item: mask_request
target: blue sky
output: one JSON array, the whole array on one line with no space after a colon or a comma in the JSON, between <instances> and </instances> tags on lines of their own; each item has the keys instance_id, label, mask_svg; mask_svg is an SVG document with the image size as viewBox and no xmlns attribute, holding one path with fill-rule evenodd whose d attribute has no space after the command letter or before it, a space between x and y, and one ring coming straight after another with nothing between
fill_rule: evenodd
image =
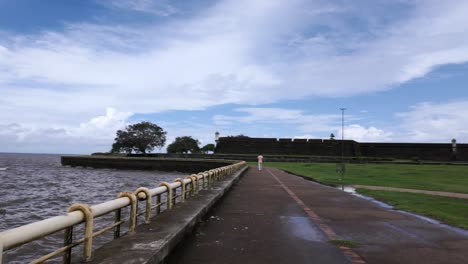
<instances>
[{"instance_id":1,"label":"blue sky","mask_svg":"<svg viewBox=\"0 0 468 264\"><path fill-rule=\"evenodd\" d=\"M109 150L116 130L142 120L154 121L168 131L168 144L177 136L191 135L205 144L213 142L215 130L225 136L240 134L256 137L279 137L326 138L332 133L340 137L341 117L340 107L346 107L345 138L366 142L448 142L454 137L460 142L468 142L468 128L464 125L468 115L468 1L370 0L349 1L339 0L293 0L289 1L259 0L176 1L162 0L0 0L0 152L86 153Z\"/></svg>"}]
</instances>

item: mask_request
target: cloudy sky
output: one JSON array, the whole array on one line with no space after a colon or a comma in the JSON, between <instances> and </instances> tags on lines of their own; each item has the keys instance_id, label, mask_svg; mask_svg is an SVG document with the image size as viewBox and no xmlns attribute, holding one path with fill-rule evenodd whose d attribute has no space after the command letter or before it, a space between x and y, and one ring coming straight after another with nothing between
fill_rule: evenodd
<instances>
[{"instance_id":1,"label":"cloudy sky","mask_svg":"<svg viewBox=\"0 0 468 264\"><path fill-rule=\"evenodd\" d=\"M201 1L189 0L0 0L0 152L83 153L109 150L117 129L144 120L155 122L167 131L169 144L176 136L192 135L204 144L213 142L215 130L225 136L240 134L256 137L277 137L328 138L331 132L340 137L341 117L340 107L346 107L345 138L366 142L378 141L399 142L448 142L454 137L460 142L468 142L468 36L468 1L410 0L205 0Z\"/></svg>"}]
</instances>

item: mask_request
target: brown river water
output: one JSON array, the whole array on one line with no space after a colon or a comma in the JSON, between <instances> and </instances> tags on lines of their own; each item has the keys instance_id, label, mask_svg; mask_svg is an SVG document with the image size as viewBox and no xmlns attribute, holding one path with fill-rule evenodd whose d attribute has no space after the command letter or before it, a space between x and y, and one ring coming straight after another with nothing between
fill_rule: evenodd
<instances>
[{"instance_id":1,"label":"brown river water","mask_svg":"<svg viewBox=\"0 0 468 264\"><path fill-rule=\"evenodd\" d=\"M60 155L36 154L10 154L0 153L0 232L55 216L65 214L68 207L74 203L85 203L93 205L114 199L121 191L132 191L141 186L153 188L163 181L170 181L186 175L178 172L144 171L79 168L65 167L60 165ZM4 253L3 259L4 263L25 263L55 250L63 244L63 232L59 232L44 239L38 240ZM95 248L112 239L112 230L94 240ZM95 220L97 226L112 222L113 215L109 215ZM82 235L79 226L74 233L75 239L79 239ZM73 250L74 254L79 254L82 250L78 247Z\"/></svg>"}]
</instances>

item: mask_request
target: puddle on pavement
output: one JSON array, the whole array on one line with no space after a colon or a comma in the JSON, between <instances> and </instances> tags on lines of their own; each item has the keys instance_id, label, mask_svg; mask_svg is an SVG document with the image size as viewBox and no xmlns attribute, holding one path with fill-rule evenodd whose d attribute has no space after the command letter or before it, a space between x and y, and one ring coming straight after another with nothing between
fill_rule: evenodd
<instances>
[{"instance_id":1,"label":"puddle on pavement","mask_svg":"<svg viewBox=\"0 0 468 264\"><path fill-rule=\"evenodd\" d=\"M327 240L323 233L312 223L308 217L290 216L280 216L281 221L283 222L287 229L287 232L301 239L308 241L317 241L315 242L327 241Z\"/></svg>"},{"instance_id":2,"label":"puddle on pavement","mask_svg":"<svg viewBox=\"0 0 468 264\"><path fill-rule=\"evenodd\" d=\"M336 187L336 189L341 190L345 192L349 193L353 195L364 199L372 202L384 208L391 209L393 209L393 206L383 202L377 200L371 197L365 196L358 193L357 193L355 188L351 186L338 186L340 187Z\"/></svg>"},{"instance_id":3,"label":"puddle on pavement","mask_svg":"<svg viewBox=\"0 0 468 264\"><path fill-rule=\"evenodd\" d=\"M395 208L391 205L377 200L371 197L365 196L356 192L356 188L352 186L337 186L336 189L349 193L353 195L372 202L384 208L388 209L392 209L403 214L412 216L440 227L448 229L456 233L466 236L468 236L468 230L452 226L442 223L438 220L406 211L394 209Z\"/></svg>"}]
</instances>

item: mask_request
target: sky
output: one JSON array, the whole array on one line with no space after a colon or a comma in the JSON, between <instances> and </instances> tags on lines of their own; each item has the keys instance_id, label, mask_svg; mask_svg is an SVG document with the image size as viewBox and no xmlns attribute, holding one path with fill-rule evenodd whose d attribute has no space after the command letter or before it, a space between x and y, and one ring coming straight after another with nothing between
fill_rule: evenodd
<instances>
[{"instance_id":1,"label":"sky","mask_svg":"<svg viewBox=\"0 0 468 264\"><path fill-rule=\"evenodd\" d=\"M462 0L287 0L47 0L0 0L0 152L57 153L79 154L110 150L116 131L129 124L145 121L156 123L167 131L167 144L179 136L192 136L203 144L214 143L214 132L219 131L222 136L242 134L253 137L298 138L329 138L331 133L341 138L341 108L346 108L344 138L363 142L449 142L455 137L460 144L468 142L468 48L468 1Z\"/></svg>"}]
</instances>

